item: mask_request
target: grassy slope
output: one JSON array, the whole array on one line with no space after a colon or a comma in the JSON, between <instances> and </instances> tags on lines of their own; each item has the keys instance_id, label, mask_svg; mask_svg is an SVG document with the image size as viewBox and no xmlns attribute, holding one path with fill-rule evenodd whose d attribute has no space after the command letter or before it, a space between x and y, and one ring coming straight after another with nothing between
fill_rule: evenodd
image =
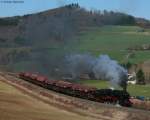
<instances>
[{"instance_id":1,"label":"grassy slope","mask_svg":"<svg viewBox=\"0 0 150 120\"><path fill-rule=\"evenodd\" d=\"M120 62L124 62L127 54L128 54L127 48L134 46L139 45L150 43L150 31L148 30L147 30L144 32L137 32L142 28L140 28L136 26L105 26L101 28L86 28L86 30L79 33L79 41L77 44L76 49L77 49L82 52L89 52L96 55L103 54L107 54L111 56L111 57L120 61ZM149 51L139 51L135 52L135 57L131 58L129 58L130 61L136 63L142 62L148 59L150 59L150 56Z\"/></svg>"},{"instance_id":2,"label":"grassy slope","mask_svg":"<svg viewBox=\"0 0 150 120\"><path fill-rule=\"evenodd\" d=\"M113 58L113 59L120 60L118 61L122 63L127 62L126 57L129 53L128 54L127 48L137 45L140 45L150 43L150 30L146 30L146 32L137 32L142 28L140 28L136 26L106 26L102 27L99 27L101 28L95 27L83 28L79 33L74 39L79 39L77 40L70 40L67 44L65 43L56 43L44 45L44 48L39 49L34 52L43 51L41 54L45 55L46 53L48 58L47 62L48 61L55 56L64 55L64 54L69 52L71 53L75 51L82 52L88 52L93 54L97 56L100 54L107 54ZM150 56L149 51L136 51L134 57L130 57L129 60L130 61L134 63L139 63L144 61L150 59ZM17 71L21 71L24 68L29 68L27 67L34 63L31 63L33 62L25 60L27 61L18 62L12 65L13 68L17 69ZM13 51L13 49L9 48L11 49L7 49L9 50L11 54ZM14 48L19 50L18 51L23 48ZM26 48L27 51L30 48ZM33 57L34 55L37 53L34 53ZM23 51L25 51L24 48Z\"/></svg>"},{"instance_id":3,"label":"grassy slope","mask_svg":"<svg viewBox=\"0 0 150 120\"><path fill-rule=\"evenodd\" d=\"M146 86L142 85L128 85L128 91L131 95L136 96L141 96L150 97L150 85L144 85ZM85 80L81 82L83 84L96 87L101 89L104 88L108 88L109 87L109 83L105 81L95 80Z\"/></svg>"}]
</instances>

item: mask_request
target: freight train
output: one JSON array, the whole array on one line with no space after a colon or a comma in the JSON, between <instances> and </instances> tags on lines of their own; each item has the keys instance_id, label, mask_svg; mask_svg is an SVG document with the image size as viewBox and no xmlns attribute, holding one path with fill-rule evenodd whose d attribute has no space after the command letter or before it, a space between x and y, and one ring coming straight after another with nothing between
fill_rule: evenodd
<instances>
[{"instance_id":1,"label":"freight train","mask_svg":"<svg viewBox=\"0 0 150 120\"><path fill-rule=\"evenodd\" d=\"M67 81L57 80L49 80L47 77L36 74L21 72L23 73L19 73L19 76L20 78L37 85L45 88L51 90L64 94L71 96L89 100L102 103L114 104L118 104L122 106L129 107L133 106L132 105L132 104L129 99L130 99L130 97L129 93L123 90L119 90L105 89L99 89L92 87L81 85L76 83L72 83Z\"/></svg>"}]
</instances>

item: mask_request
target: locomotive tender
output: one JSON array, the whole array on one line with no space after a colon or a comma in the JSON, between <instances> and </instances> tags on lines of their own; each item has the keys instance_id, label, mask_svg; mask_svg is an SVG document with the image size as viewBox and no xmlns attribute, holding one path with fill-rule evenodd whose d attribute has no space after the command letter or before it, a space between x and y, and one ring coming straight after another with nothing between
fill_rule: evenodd
<instances>
[{"instance_id":1,"label":"locomotive tender","mask_svg":"<svg viewBox=\"0 0 150 120\"><path fill-rule=\"evenodd\" d=\"M20 78L37 85L45 88L51 90L64 94L71 96L89 100L102 103L116 104L120 104L121 106L130 107L132 104L129 99L130 99L130 97L129 93L123 90L119 90L103 89L99 89L92 87L82 85L65 81L59 80L50 80L44 76L43 76L36 74L29 73L25 72L24 74L23 72L18 74Z\"/></svg>"}]
</instances>

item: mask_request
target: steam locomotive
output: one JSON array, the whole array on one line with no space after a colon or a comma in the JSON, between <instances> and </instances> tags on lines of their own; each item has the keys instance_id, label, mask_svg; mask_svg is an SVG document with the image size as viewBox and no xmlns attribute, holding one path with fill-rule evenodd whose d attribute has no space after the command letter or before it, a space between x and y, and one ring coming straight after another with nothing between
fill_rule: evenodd
<instances>
[{"instance_id":1,"label":"steam locomotive","mask_svg":"<svg viewBox=\"0 0 150 120\"><path fill-rule=\"evenodd\" d=\"M47 77L36 74L28 73L19 73L19 76L20 78L37 85L45 88L51 90L64 94L71 96L80 98L85 99L102 103L115 104L120 104L121 106L130 107L131 107L132 104L129 99L130 97L129 93L123 90L119 90L103 89L99 89L92 87L82 85L65 81L59 80L49 80Z\"/></svg>"}]
</instances>

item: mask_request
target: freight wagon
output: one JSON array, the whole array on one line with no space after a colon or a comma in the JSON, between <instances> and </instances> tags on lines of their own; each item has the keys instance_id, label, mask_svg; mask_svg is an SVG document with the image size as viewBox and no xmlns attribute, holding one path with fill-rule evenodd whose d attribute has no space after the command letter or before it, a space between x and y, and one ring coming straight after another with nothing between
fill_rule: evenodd
<instances>
[{"instance_id":1,"label":"freight wagon","mask_svg":"<svg viewBox=\"0 0 150 120\"><path fill-rule=\"evenodd\" d=\"M19 73L19 76L20 78L37 85L45 88L51 90L64 94L71 96L80 98L85 99L86 99L97 102L112 104L120 104L122 106L130 107L132 104L129 99L130 99L130 97L129 93L123 90L119 90L105 89L99 89L92 87L87 86L78 84L65 81L59 80L49 80L47 77L36 74L30 73L24 72L26 73Z\"/></svg>"}]
</instances>

